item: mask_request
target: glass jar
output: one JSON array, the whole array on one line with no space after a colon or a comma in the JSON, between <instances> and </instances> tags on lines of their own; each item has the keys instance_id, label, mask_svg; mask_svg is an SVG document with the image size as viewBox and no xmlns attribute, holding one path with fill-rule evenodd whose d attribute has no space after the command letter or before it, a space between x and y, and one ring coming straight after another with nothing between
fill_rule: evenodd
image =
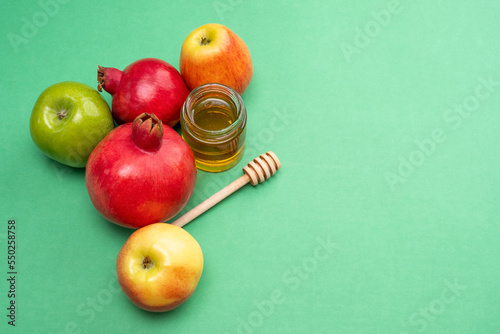
<instances>
[{"instance_id":1,"label":"glass jar","mask_svg":"<svg viewBox=\"0 0 500 334\"><path fill-rule=\"evenodd\" d=\"M226 170L234 166L242 157L245 145L247 113L241 96L231 88L221 84L209 83L198 87L191 91L184 104L181 113L182 136L193 151L197 167L202 170L212 172L218 172Z\"/></svg>"}]
</instances>

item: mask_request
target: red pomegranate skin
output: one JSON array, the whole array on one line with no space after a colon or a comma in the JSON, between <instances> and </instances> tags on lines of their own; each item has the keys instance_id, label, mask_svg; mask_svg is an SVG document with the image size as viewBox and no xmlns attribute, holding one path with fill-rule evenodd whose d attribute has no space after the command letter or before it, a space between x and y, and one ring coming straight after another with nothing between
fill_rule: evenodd
<instances>
[{"instance_id":1,"label":"red pomegranate skin","mask_svg":"<svg viewBox=\"0 0 500 334\"><path fill-rule=\"evenodd\" d=\"M154 58L144 58L136 61L128 66L122 71L115 68L99 66L98 70L99 92L102 88L112 95L112 115L116 122L120 124L131 122L139 115L143 113L155 114L165 124L171 127L177 124L180 118L180 111L185 100L190 92L179 72L170 64L162 60Z\"/></svg>"},{"instance_id":2,"label":"red pomegranate skin","mask_svg":"<svg viewBox=\"0 0 500 334\"><path fill-rule=\"evenodd\" d=\"M133 131L134 122L121 125L112 130L98 145L91 154L87 164L85 177L87 189L91 200L97 211L101 213L104 218L120 226L131 228L139 228L153 223L164 222L172 218L181 211L188 201L194 189L196 180L196 168L193 154L190 148L175 131L159 122L156 129L145 121L140 131ZM159 134L158 126L163 127L163 134Z\"/></svg>"}]
</instances>

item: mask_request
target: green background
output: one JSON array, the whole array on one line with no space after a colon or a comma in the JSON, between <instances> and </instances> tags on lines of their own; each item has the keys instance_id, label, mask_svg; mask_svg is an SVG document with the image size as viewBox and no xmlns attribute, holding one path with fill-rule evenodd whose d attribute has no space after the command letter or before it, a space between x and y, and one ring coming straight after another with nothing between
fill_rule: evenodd
<instances>
[{"instance_id":1,"label":"green background","mask_svg":"<svg viewBox=\"0 0 500 334\"><path fill-rule=\"evenodd\" d=\"M67 1L44 18L42 1L5 1L0 6L0 47L2 68L0 82L1 138L0 311L0 332L37 333L120 333L127 332L202 333L499 333L500 219L499 129L500 85L500 3L492 1L303 1L185 1L181 2ZM202 246L205 262L204 273L194 295L177 310L153 315L136 308L116 287L115 256L131 232L105 221L94 209L85 190L84 171L65 167L46 158L34 145L29 134L29 117L34 103L43 89L59 81L74 80L96 87L96 65L123 68L139 58L158 57L177 67L183 39L197 27L210 22L225 24L246 42L253 58L254 78L243 98L248 112L247 150L242 161L228 172L217 174L199 173L195 192L184 212L241 175L241 168L257 155L273 149L284 165L274 178L257 187L247 186L185 227ZM7 220L17 220L17 316L15 329L7 325ZM21 45L11 42L14 35L23 38L23 25L36 19L40 26ZM102 93L108 103L112 102L108 93Z\"/></svg>"}]
</instances>

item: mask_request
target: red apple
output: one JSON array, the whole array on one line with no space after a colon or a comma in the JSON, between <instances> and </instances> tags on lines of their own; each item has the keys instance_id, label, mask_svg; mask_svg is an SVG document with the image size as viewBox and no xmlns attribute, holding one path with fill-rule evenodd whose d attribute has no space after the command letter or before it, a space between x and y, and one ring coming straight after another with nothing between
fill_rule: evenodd
<instances>
[{"instance_id":1,"label":"red apple","mask_svg":"<svg viewBox=\"0 0 500 334\"><path fill-rule=\"evenodd\" d=\"M145 310L153 312L164 312L177 307L187 300L195 290L203 271L203 257L201 249L196 240L184 229L170 224L156 223L139 229L130 236L118 254L116 265L118 281L122 289L129 299L137 306Z\"/></svg>"},{"instance_id":2,"label":"red apple","mask_svg":"<svg viewBox=\"0 0 500 334\"><path fill-rule=\"evenodd\" d=\"M180 71L189 89L193 89L203 84L210 83L220 83L229 86L242 95L249 85L253 74L253 68L250 53L246 45L241 38L228 28L220 24L206 24L196 29L189 34L185 40L182 46L180 58Z\"/></svg>"}]
</instances>

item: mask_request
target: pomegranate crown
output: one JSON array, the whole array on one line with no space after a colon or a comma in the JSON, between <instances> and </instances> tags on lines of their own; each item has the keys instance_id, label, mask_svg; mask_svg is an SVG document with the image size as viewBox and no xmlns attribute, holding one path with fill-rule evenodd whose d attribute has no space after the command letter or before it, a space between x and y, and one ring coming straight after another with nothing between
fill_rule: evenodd
<instances>
[{"instance_id":1,"label":"pomegranate crown","mask_svg":"<svg viewBox=\"0 0 500 334\"><path fill-rule=\"evenodd\" d=\"M121 79L123 72L115 68L98 66L97 74L97 78L98 84L97 88L100 93L103 89L113 96L117 92Z\"/></svg>"},{"instance_id":2,"label":"pomegranate crown","mask_svg":"<svg viewBox=\"0 0 500 334\"><path fill-rule=\"evenodd\" d=\"M136 146L141 149L146 151L153 152L157 151L161 147L163 136L164 129L162 121L154 114L143 113L138 116L134 119L132 126L132 139Z\"/></svg>"}]
</instances>

